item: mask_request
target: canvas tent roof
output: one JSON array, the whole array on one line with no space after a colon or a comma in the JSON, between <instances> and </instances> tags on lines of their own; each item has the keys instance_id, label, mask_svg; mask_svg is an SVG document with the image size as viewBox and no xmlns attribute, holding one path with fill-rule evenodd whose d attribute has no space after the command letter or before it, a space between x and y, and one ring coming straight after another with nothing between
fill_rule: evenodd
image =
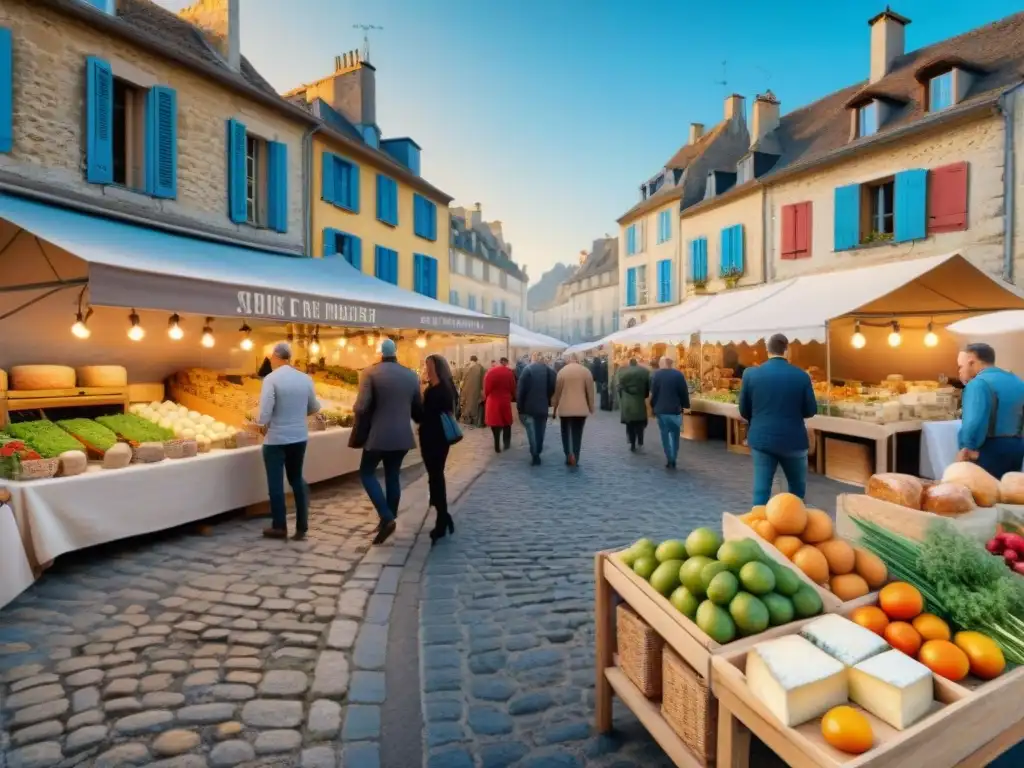
<instances>
[{"instance_id":1,"label":"canvas tent roof","mask_svg":"<svg viewBox=\"0 0 1024 768\"><path fill-rule=\"evenodd\" d=\"M1018 310L1010 310L979 315L959 321L948 326L946 330L960 335L974 337L982 337L993 335L1019 333L1024 332L1024 311Z\"/></svg>"},{"instance_id":2,"label":"canvas tent roof","mask_svg":"<svg viewBox=\"0 0 1024 768\"><path fill-rule=\"evenodd\" d=\"M552 337L532 331L514 323L510 323L509 340L509 346L516 348L525 348L533 350L562 350L566 348L566 344Z\"/></svg>"}]
</instances>

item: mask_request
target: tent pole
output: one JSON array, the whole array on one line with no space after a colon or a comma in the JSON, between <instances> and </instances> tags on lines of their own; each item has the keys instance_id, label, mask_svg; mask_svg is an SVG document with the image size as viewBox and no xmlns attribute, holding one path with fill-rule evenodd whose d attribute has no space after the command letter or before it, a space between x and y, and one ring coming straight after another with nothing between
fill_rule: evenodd
<instances>
[{"instance_id":1,"label":"tent pole","mask_svg":"<svg viewBox=\"0 0 1024 768\"><path fill-rule=\"evenodd\" d=\"M831 341L830 326L827 320L825 324L826 346L826 357L827 397L826 402L828 406L828 415L831 415L832 397L832 385L831 356Z\"/></svg>"}]
</instances>

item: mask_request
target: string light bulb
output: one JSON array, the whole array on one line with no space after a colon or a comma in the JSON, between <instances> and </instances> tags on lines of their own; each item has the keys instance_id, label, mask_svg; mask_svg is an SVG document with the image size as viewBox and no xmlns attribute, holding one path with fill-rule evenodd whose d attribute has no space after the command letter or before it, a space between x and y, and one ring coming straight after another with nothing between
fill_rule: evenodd
<instances>
[{"instance_id":1,"label":"string light bulb","mask_svg":"<svg viewBox=\"0 0 1024 768\"><path fill-rule=\"evenodd\" d=\"M169 318L168 327L168 336L173 341L180 341L184 336L184 332L180 325L180 319L179 315L175 313Z\"/></svg>"},{"instance_id":2,"label":"string light bulb","mask_svg":"<svg viewBox=\"0 0 1024 768\"><path fill-rule=\"evenodd\" d=\"M213 348L215 345L215 339L212 327L213 317L207 317L202 332L201 343L204 348Z\"/></svg>"},{"instance_id":3,"label":"string light bulb","mask_svg":"<svg viewBox=\"0 0 1024 768\"><path fill-rule=\"evenodd\" d=\"M900 346L902 341L899 324L897 321L893 321L891 325L891 331L888 336L888 342L889 346L894 348Z\"/></svg>"},{"instance_id":4,"label":"string light bulb","mask_svg":"<svg viewBox=\"0 0 1024 768\"><path fill-rule=\"evenodd\" d=\"M376 346L376 338L375 334L371 332L367 336L367 346L372 347Z\"/></svg>"},{"instance_id":5,"label":"string light bulb","mask_svg":"<svg viewBox=\"0 0 1024 768\"><path fill-rule=\"evenodd\" d=\"M134 342L139 342L145 337L145 330L141 325L140 318L135 309L133 308L129 316L130 327L127 335L130 340Z\"/></svg>"},{"instance_id":6,"label":"string light bulb","mask_svg":"<svg viewBox=\"0 0 1024 768\"><path fill-rule=\"evenodd\" d=\"M347 347L348 339L347 335L342 335L337 341L337 345L341 348Z\"/></svg>"},{"instance_id":7,"label":"string light bulb","mask_svg":"<svg viewBox=\"0 0 1024 768\"><path fill-rule=\"evenodd\" d=\"M85 315L79 310L76 314L76 320L71 329L71 333L77 338L83 340L88 339L91 335L91 331L87 325L88 320L92 313L92 309L89 309Z\"/></svg>"},{"instance_id":8,"label":"string light bulb","mask_svg":"<svg viewBox=\"0 0 1024 768\"><path fill-rule=\"evenodd\" d=\"M309 346L309 351L310 355L317 356L321 352L321 347L317 336L314 336Z\"/></svg>"},{"instance_id":9,"label":"string light bulb","mask_svg":"<svg viewBox=\"0 0 1024 768\"><path fill-rule=\"evenodd\" d=\"M240 348L244 351L251 351L254 345L251 336L251 329L248 325L243 323L239 331L244 335L240 343Z\"/></svg>"},{"instance_id":10,"label":"string light bulb","mask_svg":"<svg viewBox=\"0 0 1024 768\"><path fill-rule=\"evenodd\" d=\"M427 341L426 334L424 331L420 331L415 342L416 346L421 349L427 348Z\"/></svg>"},{"instance_id":11,"label":"string light bulb","mask_svg":"<svg viewBox=\"0 0 1024 768\"><path fill-rule=\"evenodd\" d=\"M937 346L939 342L939 338L933 329L933 324L930 320L927 327L927 331L924 338L924 344L926 347L933 348Z\"/></svg>"},{"instance_id":12,"label":"string light bulb","mask_svg":"<svg viewBox=\"0 0 1024 768\"><path fill-rule=\"evenodd\" d=\"M866 339L860 329L860 325L859 321L855 321L855 326L854 333L851 338L851 345L856 349L861 349L865 347L866 343Z\"/></svg>"}]
</instances>

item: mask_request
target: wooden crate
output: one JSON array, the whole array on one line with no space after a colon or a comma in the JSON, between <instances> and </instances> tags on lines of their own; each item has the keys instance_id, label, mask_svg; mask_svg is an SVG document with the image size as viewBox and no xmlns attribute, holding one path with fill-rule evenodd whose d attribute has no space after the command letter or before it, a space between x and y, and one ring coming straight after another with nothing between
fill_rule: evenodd
<instances>
[{"instance_id":1,"label":"wooden crate","mask_svg":"<svg viewBox=\"0 0 1024 768\"><path fill-rule=\"evenodd\" d=\"M103 405L116 405L127 411L128 403L128 387L101 387L95 388L78 387L69 389L49 390L10 390L0 396L0 427L8 423L9 413L13 411L44 411L48 409L57 409Z\"/></svg>"},{"instance_id":2,"label":"wooden crate","mask_svg":"<svg viewBox=\"0 0 1024 768\"><path fill-rule=\"evenodd\" d=\"M840 494L836 501L836 535L853 542L861 538L860 530L850 518L855 517L877 523L887 529L916 541L922 541L932 525L944 525L983 544L995 535L1000 517L999 508L978 508L968 513L951 518L913 509L861 494Z\"/></svg>"},{"instance_id":3,"label":"wooden crate","mask_svg":"<svg viewBox=\"0 0 1024 768\"><path fill-rule=\"evenodd\" d=\"M824 440L824 461L825 475L829 478L865 486L874 471L874 464L871 447L867 444L834 438L827 436Z\"/></svg>"},{"instance_id":4,"label":"wooden crate","mask_svg":"<svg viewBox=\"0 0 1024 768\"><path fill-rule=\"evenodd\" d=\"M697 441L707 441L708 437L707 424L707 418L704 414L698 413L683 413L682 438L686 440Z\"/></svg>"},{"instance_id":5,"label":"wooden crate","mask_svg":"<svg viewBox=\"0 0 1024 768\"><path fill-rule=\"evenodd\" d=\"M747 443L747 435L749 426L746 422L739 419L727 418L727 450L734 453L749 455L751 451Z\"/></svg>"}]
</instances>

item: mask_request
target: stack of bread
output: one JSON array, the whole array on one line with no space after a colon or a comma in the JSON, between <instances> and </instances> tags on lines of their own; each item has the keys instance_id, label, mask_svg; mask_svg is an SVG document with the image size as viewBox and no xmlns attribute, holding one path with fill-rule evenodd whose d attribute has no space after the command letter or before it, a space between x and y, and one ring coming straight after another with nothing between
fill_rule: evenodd
<instances>
[{"instance_id":1,"label":"stack of bread","mask_svg":"<svg viewBox=\"0 0 1024 768\"><path fill-rule=\"evenodd\" d=\"M911 475L895 473L876 474L869 479L866 490L868 496L912 509L944 516L959 516L970 512L979 507L992 507L999 503L1012 504L1024 504L1024 472L1009 472L999 481L976 464L969 462L957 462L948 466L938 483L919 479Z\"/></svg>"}]
</instances>

